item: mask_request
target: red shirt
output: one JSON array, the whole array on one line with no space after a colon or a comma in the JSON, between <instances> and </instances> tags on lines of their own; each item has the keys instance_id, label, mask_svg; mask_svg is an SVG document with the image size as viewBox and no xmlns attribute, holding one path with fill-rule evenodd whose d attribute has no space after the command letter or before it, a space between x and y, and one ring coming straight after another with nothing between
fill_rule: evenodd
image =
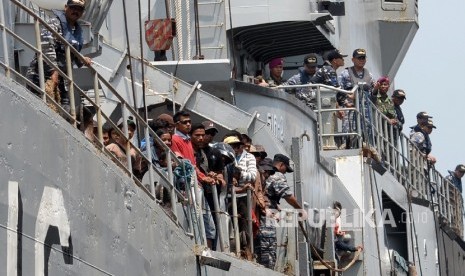
<instances>
[{"instance_id":1,"label":"red shirt","mask_svg":"<svg viewBox=\"0 0 465 276\"><path fill-rule=\"evenodd\" d=\"M185 159L187 159L192 163L196 170L198 180L201 181L206 177L205 174L200 171L196 165L196 159L194 153L194 152L190 138L186 135L177 131L172 137L172 141L171 150L174 152L178 152L183 155L181 156Z\"/></svg>"},{"instance_id":2,"label":"red shirt","mask_svg":"<svg viewBox=\"0 0 465 276\"><path fill-rule=\"evenodd\" d=\"M194 152L191 141L188 137L187 134L185 138L181 136L177 133L172 136L172 141L171 150L174 152L178 152L183 155L182 156L184 159L188 159L194 166L196 165L196 161L195 159Z\"/></svg>"}]
</instances>

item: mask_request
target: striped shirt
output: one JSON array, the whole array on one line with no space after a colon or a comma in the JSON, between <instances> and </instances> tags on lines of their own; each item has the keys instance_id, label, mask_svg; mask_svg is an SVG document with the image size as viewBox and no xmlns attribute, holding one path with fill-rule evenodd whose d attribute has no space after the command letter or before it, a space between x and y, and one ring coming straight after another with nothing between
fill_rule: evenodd
<instances>
[{"instance_id":1,"label":"striped shirt","mask_svg":"<svg viewBox=\"0 0 465 276\"><path fill-rule=\"evenodd\" d=\"M237 156L236 155L237 166L242 169L241 170L241 176L238 182L239 182L240 187L247 183L254 183L257 175L256 159L255 159L254 155L251 154L244 150L241 155Z\"/></svg>"}]
</instances>

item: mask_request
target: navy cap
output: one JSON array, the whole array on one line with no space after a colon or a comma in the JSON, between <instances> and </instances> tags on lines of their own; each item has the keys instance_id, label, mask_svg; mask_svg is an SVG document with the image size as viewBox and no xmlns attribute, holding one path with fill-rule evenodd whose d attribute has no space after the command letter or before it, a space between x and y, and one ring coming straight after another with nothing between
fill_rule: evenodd
<instances>
[{"instance_id":1,"label":"navy cap","mask_svg":"<svg viewBox=\"0 0 465 276\"><path fill-rule=\"evenodd\" d=\"M330 51L327 55L327 59L328 61L332 61L334 59L347 57L347 55L345 55L341 54L338 50L334 50Z\"/></svg>"},{"instance_id":2,"label":"navy cap","mask_svg":"<svg viewBox=\"0 0 465 276\"><path fill-rule=\"evenodd\" d=\"M465 172L465 165L461 164L460 164L456 166L456 170L460 172Z\"/></svg>"},{"instance_id":3,"label":"navy cap","mask_svg":"<svg viewBox=\"0 0 465 276\"><path fill-rule=\"evenodd\" d=\"M398 89L394 91L392 96L395 97L399 98L403 98L406 99L406 95L404 91L400 89Z\"/></svg>"},{"instance_id":4,"label":"navy cap","mask_svg":"<svg viewBox=\"0 0 465 276\"><path fill-rule=\"evenodd\" d=\"M306 56L305 56L304 60L304 64L311 67L316 66L318 65L317 58L315 54L310 54Z\"/></svg>"},{"instance_id":5,"label":"navy cap","mask_svg":"<svg viewBox=\"0 0 465 276\"><path fill-rule=\"evenodd\" d=\"M419 112L416 117L418 118L416 119L421 119L426 120L430 118L434 118L432 116L428 116L430 115L426 112L422 111L423 112Z\"/></svg>"},{"instance_id":6,"label":"navy cap","mask_svg":"<svg viewBox=\"0 0 465 276\"><path fill-rule=\"evenodd\" d=\"M276 162L282 162L286 165L287 169L286 172L293 172L293 170L290 166L289 160L290 161L289 157L286 156L282 154L276 154L274 157L273 161Z\"/></svg>"},{"instance_id":7,"label":"navy cap","mask_svg":"<svg viewBox=\"0 0 465 276\"><path fill-rule=\"evenodd\" d=\"M353 57L355 58L362 57L366 57L366 50L364 49L358 48L360 49L355 49L353 53Z\"/></svg>"}]
</instances>

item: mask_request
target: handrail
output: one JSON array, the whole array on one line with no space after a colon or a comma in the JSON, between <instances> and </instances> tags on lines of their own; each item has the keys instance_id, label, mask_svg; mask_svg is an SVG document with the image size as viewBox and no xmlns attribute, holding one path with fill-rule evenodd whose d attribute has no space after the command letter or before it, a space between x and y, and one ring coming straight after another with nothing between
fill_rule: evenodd
<instances>
[{"instance_id":1,"label":"handrail","mask_svg":"<svg viewBox=\"0 0 465 276\"><path fill-rule=\"evenodd\" d=\"M154 179L153 170L157 173L159 178L161 179L160 184L169 189L171 197L171 211L176 222L177 219L177 211L176 204L178 196L182 197L182 202L188 202L187 207L189 213L198 215L200 213L192 210L197 204L195 201L196 197L187 192L187 196L192 200L183 199L182 193L174 186L173 171L171 160L173 160L178 164L182 164L175 154L170 150L148 125L148 124L129 103L127 103L124 99L108 81L95 70L92 66L87 66L94 78L94 100L87 96L86 92L76 85L73 80L71 55L76 56L81 62L85 59L80 53L54 30L41 18L37 15L29 8L17 0L10 0L10 2L16 5L21 10L27 13L36 23L35 29L39 47L40 47L40 32L39 23L54 35L55 39L60 41L65 47L67 74L64 73L59 67L55 66L47 56L42 55L41 51L21 38L6 26L3 16L4 8L0 12L2 15L0 23L0 28L5 41L7 34L35 53L42 57L43 61L57 71L60 76L64 79L70 82L70 99L74 99L74 94L73 90L77 91L81 97L85 98L96 110L97 124L97 139L93 141L97 144L99 149L113 157L114 161L127 173L128 173L138 186L149 195L151 199L155 199ZM24 82L30 87L43 95L43 100L51 103L59 109L61 113L71 120L72 125L77 128L76 114L73 110L75 105L71 102L71 114L69 114L44 91L44 76L43 69L39 68L40 84L40 88L10 66L8 62L8 48L5 43L4 52L5 62L0 61L0 66L6 70L8 78L10 71L17 78ZM102 110L100 106L99 88L99 84L105 86L109 91L115 95L120 102L123 116L123 128L121 131L118 127ZM117 134L123 137L127 155L125 164L115 156L107 150L103 144L102 131L103 120L112 127ZM130 115L136 121L138 126L144 129L145 136L147 143L148 152L147 156L140 151L137 145L134 145L128 138L128 119ZM148 191L135 176L132 171L133 166L130 154L130 150L134 150L148 168L150 187ZM154 153L150 151L149 136L167 153L168 165L168 176L164 173L152 163L152 157ZM198 229L191 229L197 234L195 238L198 243L205 244L203 239L199 237L202 233L199 229L200 226L192 216L188 214L189 225ZM190 190L191 186L198 187L197 178L193 176L193 183L186 183L186 189ZM81 126L85 124L81 119ZM39 67L43 64L39 61ZM182 171L186 172L184 166Z\"/></svg>"},{"instance_id":2,"label":"handrail","mask_svg":"<svg viewBox=\"0 0 465 276\"><path fill-rule=\"evenodd\" d=\"M316 99L318 107L314 110L317 115L318 124L320 125L318 132L320 144L320 150L326 150L323 147L323 137L332 137L356 135L362 140L362 134L365 130L371 138L367 137L363 137L363 142L372 147L376 148L383 155L384 163L401 184L407 187L409 191L415 190L421 198L432 201L431 204L435 204L434 200L437 200L439 213L456 232L459 236L463 238L463 200L461 194L456 187L444 178L434 167L429 171L426 157L415 144L411 142L408 136L394 128L389 122L389 118L384 115L370 99L364 100L364 96L363 85L358 85L350 91L343 90L335 87L319 84L307 84L303 85L284 85L271 88L274 89L309 88L317 91ZM352 111L356 113L356 124L357 130L345 133L325 133L321 114L327 112L340 111ZM350 93L355 93L356 100L353 102L358 103L352 108L322 108L321 103L321 94L326 92L335 93L335 92ZM429 195L432 183L427 183L431 179L436 179L437 191L435 198L430 198ZM369 111L370 116L362 114L365 110ZM358 147L362 147L362 143L359 143Z\"/></svg>"}]
</instances>

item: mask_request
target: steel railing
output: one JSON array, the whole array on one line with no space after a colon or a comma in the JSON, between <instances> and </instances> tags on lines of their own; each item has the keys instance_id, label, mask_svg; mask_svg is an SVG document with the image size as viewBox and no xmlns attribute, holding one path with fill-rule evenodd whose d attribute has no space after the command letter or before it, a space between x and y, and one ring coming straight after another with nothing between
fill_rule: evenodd
<instances>
[{"instance_id":1,"label":"steel railing","mask_svg":"<svg viewBox=\"0 0 465 276\"><path fill-rule=\"evenodd\" d=\"M104 152L122 169L133 179L136 184L154 200L156 199L155 182L159 182L163 188L168 189L171 203L170 216L181 228L182 224L178 221L177 206L178 199L187 209L188 230L184 229L185 233L194 237L197 244L206 245L205 230L203 220L203 212L204 196L199 185L195 171L190 177L192 182L187 182L184 190L178 189L175 184L172 162L182 166L182 170L187 179L185 165L163 142L148 125L147 121L139 115L138 111L119 94L112 85L91 66L89 68L93 78L93 89L92 93L82 90L74 81L72 73L73 62L71 57L74 56L83 61L84 57L54 30L35 12L16 0L10 1L26 14L28 18L34 22L36 46L32 45L6 26L2 11L0 26L2 33L4 60L0 61L0 65L5 71L6 77L13 77L19 82L24 84L41 96L42 100L49 105L56 107L59 113L76 128L80 127L84 132L86 122L82 121L83 110L77 115L74 93L75 91L95 109L95 115L97 123L97 132L95 136L88 137L98 148ZM7 35L37 55L38 61L39 87L10 66L8 58ZM69 83L70 112L68 112L45 92L44 63L56 70L61 77ZM55 39L59 40L65 46L66 60L66 73L60 68L54 65L50 59L42 53L41 44L41 29L45 29L54 35ZM117 98L122 116L122 129L105 114L101 107L102 102L100 98L100 85L104 87ZM108 150L103 143L103 127L104 122L122 139L126 154L125 158L120 158ZM156 145L164 151L167 157L167 168L166 173L152 162L154 153L150 144L151 137ZM133 120L140 130L138 131L147 143L146 152L142 152L139 148L139 136L133 143L128 134L128 119ZM239 235L239 229L237 221L237 203L233 198L232 202L234 229L236 240L236 254L240 256ZM134 172L135 167L141 167L141 163L145 165L149 180L148 187L144 186L141 181ZM228 229L221 229L221 223L217 223L218 229L219 242L221 251L228 251L229 247L223 243L224 239L229 236ZM250 204L248 204L248 235L252 237ZM225 214L227 210L221 210L217 201L215 199L214 215ZM253 252L253 243L250 238L249 243L251 251ZM217 194L215 185L212 193ZM136 159L130 153L135 153Z\"/></svg>"},{"instance_id":2,"label":"steel railing","mask_svg":"<svg viewBox=\"0 0 465 276\"><path fill-rule=\"evenodd\" d=\"M369 98L368 92L364 91L364 83L359 83L354 89L348 91L325 85L315 84L284 86L277 86L278 89L288 89L301 88L314 89L316 103L314 111L317 115L318 132L320 151L329 150L339 150L330 139L347 136L357 137L358 143L355 148L366 146L376 149L383 164L407 190L409 194L430 201L438 214L459 236L463 238L463 200L460 192L453 184L448 181L428 162L426 157L410 139L396 127L390 124L389 118L379 111L375 105ZM348 93L354 93L354 100L355 106L351 108L337 108L333 105L324 104L325 95L335 96L337 92ZM341 132L337 130L336 116L331 117L324 114L334 114L339 111L350 112L355 112L355 128L351 128L351 132ZM333 124L328 127L324 124Z\"/></svg>"},{"instance_id":3,"label":"steel railing","mask_svg":"<svg viewBox=\"0 0 465 276\"><path fill-rule=\"evenodd\" d=\"M177 203L179 199L187 210L188 230L184 229L185 233L194 237L198 244L206 245L201 206L199 202L200 196L197 190L198 184L195 174L191 176L192 182L186 184L185 192L175 187L173 172L172 161L182 166L182 172L187 173L184 164L163 142L148 125L147 121L141 117L135 109L116 91L112 85L91 66L88 67L94 80L94 97L90 98L74 81L72 74L73 63L71 56L77 57L82 63L84 57L32 10L17 0L10 0L20 11L25 12L34 23L35 34L37 45L33 46L24 39L16 34L13 30L7 27L4 16L3 1L0 1L0 28L2 32L3 58L0 62L6 76L26 85L32 90L39 94L44 102L57 108L59 113L77 129L78 125L82 131L87 122L83 122L82 107L80 117L76 112L73 93L78 92L81 98L87 100L96 111L97 135L91 139L94 144L114 160L134 181L136 185L149 195L151 199L156 200L155 185L156 180L169 191L171 206L171 218L181 227L177 213ZM35 53L38 59L39 87L10 66L7 38L14 40ZM45 84L43 62L58 72L61 77L69 83L70 113L66 111L45 92ZM66 73L58 67L54 65L48 57L41 52L41 29L45 29L53 34L54 38L59 41L65 46L66 64ZM103 86L116 96L119 102L123 119L123 126L121 130L102 110L101 106L102 102L99 96L99 86ZM103 128L104 120L122 139L126 154L125 160L117 157L103 145ZM130 116L135 121L148 144L146 154L142 153L137 145L139 141L131 142L128 135L128 120ZM149 144L150 138L167 154L167 173L164 172L152 162L153 153ZM144 186L134 173L133 169L135 165L131 151L137 155L140 163L145 165L149 180L148 188Z\"/></svg>"}]
</instances>

